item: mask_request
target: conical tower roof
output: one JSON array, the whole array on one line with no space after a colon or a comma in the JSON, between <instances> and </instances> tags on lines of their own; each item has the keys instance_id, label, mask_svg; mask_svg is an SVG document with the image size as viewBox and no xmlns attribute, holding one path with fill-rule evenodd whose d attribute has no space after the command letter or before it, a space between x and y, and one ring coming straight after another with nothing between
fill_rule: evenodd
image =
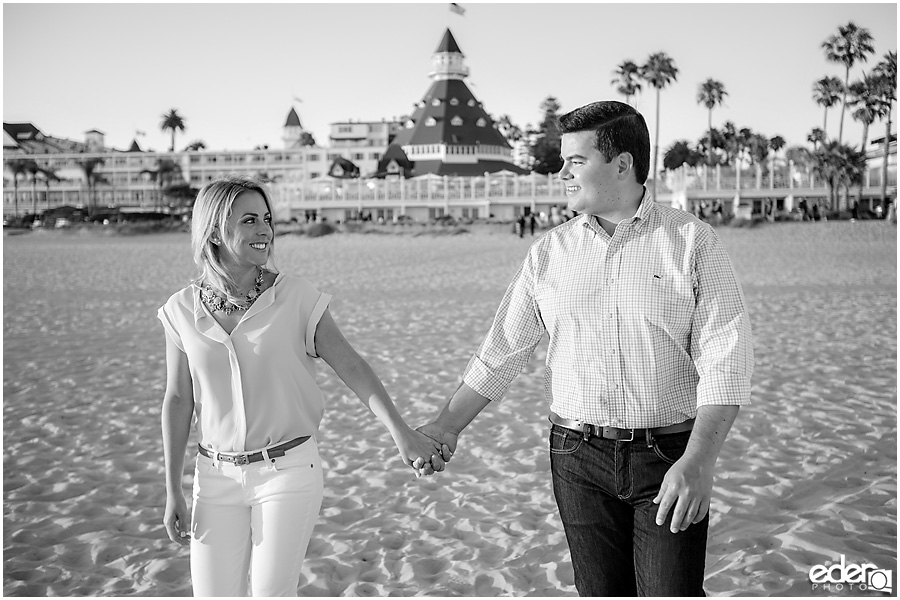
<instances>
[{"instance_id":1,"label":"conical tower roof","mask_svg":"<svg viewBox=\"0 0 900 600\"><path fill-rule=\"evenodd\" d=\"M285 127L291 126L302 127L298 114L294 108L292 107L288 115L286 120Z\"/></svg>"},{"instance_id":2,"label":"conical tower roof","mask_svg":"<svg viewBox=\"0 0 900 600\"><path fill-rule=\"evenodd\" d=\"M451 32L448 27L438 47L435 52L438 53L448 52L457 53L463 56L463 54Z\"/></svg>"}]
</instances>

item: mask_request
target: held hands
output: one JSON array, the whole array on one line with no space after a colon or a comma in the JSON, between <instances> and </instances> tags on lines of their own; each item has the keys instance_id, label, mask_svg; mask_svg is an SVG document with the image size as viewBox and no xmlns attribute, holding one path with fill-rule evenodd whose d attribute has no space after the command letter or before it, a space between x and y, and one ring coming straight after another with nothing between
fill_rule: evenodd
<instances>
[{"instance_id":1,"label":"held hands","mask_svg":"<svg viewBox=\"0 0 900 600\"><path fill-rule=\"evenodd\" d=\"M674 507L670 528L672 533L686 530L690 525L701 522L708 513L713 482L714 457L711 462L704 457L690 457L686 455L673 464L664 477L660 490L652 502L659 505L656 520L658 527L665 523L669 511Z\"/></svg>"},{"instance_id":2,"label":"held hands","mask_svg":"<svg viewBox=\"0 0 900 600\"><path fill-rule=\"evenodd\" d=\"M416 472L416 477L423 475L430 475L437 471L444 471L445 463L449 461L452 455L451 448L421 432L407 427L395 440L402 460ZM422 465L427 465L429 469L424 469Z\"/></svg>"},{"instance_id":3,"label":"held hands","mask_svg":"<svg viewBox=\"0 0 900 600\"><path fill-rule=\"evenodd\" d=\"M435 423L430 423L418 427L417 431L425 435L436 442L442 444L442 448L448 449L444 454L445 461L449 461L449 458L455 453L459 436L444 429ZM420 456L412 465L417 471L419 475L430 475L437 471L443 470L443 465L438 465L431 461L426 460Z\"/></svg>"},{"instance_id":4,"label":"held hands","mask_svg":"<svg viewBox=\"0 0 900 600\"><path fill-rule=\"evenodd\" d=\"M183 495L179 493L174 497L167 497L163 523L170 540L182 546L186 546L190 544L190 515Z\"/></svg>"}]
</instances>

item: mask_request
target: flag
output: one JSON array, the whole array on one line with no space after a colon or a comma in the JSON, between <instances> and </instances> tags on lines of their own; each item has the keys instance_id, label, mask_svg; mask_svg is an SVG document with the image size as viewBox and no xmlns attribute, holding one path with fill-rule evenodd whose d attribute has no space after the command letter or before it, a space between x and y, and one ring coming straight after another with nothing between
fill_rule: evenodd
<instances>
[{"instance_id":1,"label":"flag","mask_svg":"<svg viewBox=\"0 0 900 600\"><path fill-rule=\"evenodd\" d=\"M302 100L299 98L295 96L294 95L293 100L299 103L302 103Z\"/></svg>"},{"instance_id":2,"label":"flag","mask_svg":"<svg viewBox=\"0 0 900 600\"><path fill-rule=\"evenodd\" d=\"M147 134L143 131L137 130L135 130L135 135L138 136L144 136Z\"/></svg>"},{"instance_id":3,"label":"flag","mask_svg":"<svg viewBox=\"0 0 900 600\"><path fill-rule=\"evenodd\" d=\"M458 14L462 16L465 12L464 8L455 3L450 3L449 7L451 11Z\"/></svg>"}]
</instances>

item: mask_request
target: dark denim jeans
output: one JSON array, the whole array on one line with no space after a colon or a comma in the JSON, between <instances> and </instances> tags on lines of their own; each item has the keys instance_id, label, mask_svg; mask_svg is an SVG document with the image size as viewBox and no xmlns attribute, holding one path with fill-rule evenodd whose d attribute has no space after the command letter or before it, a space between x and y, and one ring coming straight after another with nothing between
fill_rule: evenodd
<instances>
[{"instance_id":1,"label":"dark denim jeans","mask_svg":"<svg viewBox=\"0 0 900 600\"><path fill-rule=\"evenodd\" d=\"M703 585L709 517L674 535L669 528L673 507L664 525L658 527L655 522L658 506L652 502L668 469L684 452L691 432L660 436L649 447L646 438L625 442L592 437L586 442L581 434L553 424L550 435L551 466L554 492L573 562L576 587L580 596L705 596Z\"/></svg>"}]
</instances>

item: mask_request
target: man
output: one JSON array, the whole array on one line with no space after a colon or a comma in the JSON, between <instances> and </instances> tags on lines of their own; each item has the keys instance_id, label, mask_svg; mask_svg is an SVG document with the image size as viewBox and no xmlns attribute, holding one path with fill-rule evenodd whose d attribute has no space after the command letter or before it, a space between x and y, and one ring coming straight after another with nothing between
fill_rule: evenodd
<instances>
[{"instance_id":1,"label":"man","mask_svg":"<svg viewBox=\"0 0 900 600\"><path fill-rule=\"evenodd\" d=\"M419 429L455 449L459 433L491 402L499 401L547 331L550 338L544 381L551 419L550 451L553 488L571 553L577 590L582 595L702 595L710 496L716 459L741 404L748 404L753 357L750 328L741 291L730 262L713 229L686 212L654 204L644 186L649 167L649 134L643 117L627 104L607 100L585 106L560 117L562 169L569 209L580 215L537 239L506 292L489 332L464 371L463 381L434 422Z\"/></svg>"}]
</instances>

